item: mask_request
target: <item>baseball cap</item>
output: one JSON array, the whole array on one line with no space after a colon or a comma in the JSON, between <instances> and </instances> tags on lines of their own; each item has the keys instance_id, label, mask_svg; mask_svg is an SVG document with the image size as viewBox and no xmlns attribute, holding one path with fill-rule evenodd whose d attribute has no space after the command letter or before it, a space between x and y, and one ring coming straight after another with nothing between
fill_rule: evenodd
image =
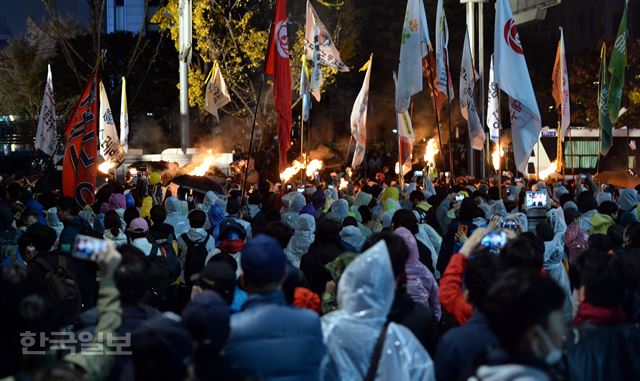
<instances>
[{"instance_id":1,"label":"baseball cap","mask_svg":"<svg viewBox=\"0 0 640 381\"><path fill-rule=\"evenodd\" d=\"M145 321L132 333L131 346L133 362L137 378L148 379L154 374L160 374L179 379L185 368L191 363L194 352L194 344L186 325L181 321L180 317L172 313L166 313Z\"/></svg>"},{"instance_id":2,"label":"baseball cap","mask_svg":"<svg viewBox=\"0 0 640 381\"><path fill-rule=\"evenodd\" d=\"M133 232L139 232L144 233L148 232L149 229L148 224L145 219L141 218L136 218L131 221L131 222L129 226L129 230Z\"/></svg>"},{"instance_id":3,"label":"baseball cap","mask_svg":"<svg viewBox=\"0 0 640 381\"><path fill-rule=\"evenodd\" d=\"M223 299L229 303L233 300L233 296L236 285L236 276L235 271L229 263L218 261L209 261L205 266L200 273L192 275L191 280L197 285L206 290L211 290L217 292Z\"/></svg>"},{"instance_id":4,"label":"baseball cap","mask_svg":"<svg viewBox=\"0 0 640 381\"><path fill-rule=\"evenodd\" d=\"M271 237L263 234L260 234L245 244L241 254L241 266L246 280L255 285L263 285L282 280L285 274L286 260L283 250L278 241Z\"/></svg>"}]
</instances>

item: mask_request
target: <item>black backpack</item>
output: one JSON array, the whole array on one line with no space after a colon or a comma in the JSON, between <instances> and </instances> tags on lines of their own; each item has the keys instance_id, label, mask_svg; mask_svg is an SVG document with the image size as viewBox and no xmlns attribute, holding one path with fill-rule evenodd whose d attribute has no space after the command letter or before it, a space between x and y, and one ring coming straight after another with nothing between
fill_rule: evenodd
<instances>
[{"instance_id":1,"label":"black backpack","mask_svg":"<svg viewBox=\"0 0 640 381\"><path fill-rule=\"evenodd\" d=\"M36 257L32 261L45 269L44 283L47 294L51 299L59 308L61 321L65 324L69 324L73 322L79 314L81 309L81 295L76 276L73 272L68 269L69 263L69 259L62 255L57 255L57 265L55 268L42 258Z\"/></svg>"},{"instance_id":2,"label":"black backpack","mask_svg":"<svg viewBox=\"0 0 640 381\"><path fill-rule=\"evenodd\" d=\"M427 222L428 216L426 211L420 208L415 208L412 210L418 214L418 216L417 220L418 224L426 224Z\"/></svg>"},{"instance_id":3,"label":"black backpack","mask_svg":"<svg viewBox=\"0 0 640 381\"><path fill-rule=\"evenodd\" d=\"M151 252L151 256L154 256L158 255L158 249L161 253L161 256L165 258L167 263L167 269L170 281L171 282L175 281L180 275L182 270L182 265L179 259L175 250L174 245L175 240L173 234L171 234L165 239L157 239L152 242L153 246Z\"/></svg>"},{"instance_id":4,"label":"black backpack","mask_svg":"<svg viewBox=\"0 0 640 381\"><path fill-rule=\"evenodd\" d=\"M155 307L160 307L164 306L170 281L167 261L165 256L158 252L158 247L154 246L156 250L152 249L151 253L147 258L149 269L149 285L151 294L149 298L149 304Z\"/></svg>"},{"instance_id":5,"label":"black backpack","mask_svg":"<svg viewBox=\"0 0 640 381\"><path fill-rule=\"evenodd\" d=\"M184 276L187 285L191 285L191 276L200 272L204 266L208 254L207 243L210 237L209 233L204 240L200 242L194 242L188 238L187 232L181 235L181 237L187 245L187 251L185 254L185 259Z\"/></svg>"}]
</instances>

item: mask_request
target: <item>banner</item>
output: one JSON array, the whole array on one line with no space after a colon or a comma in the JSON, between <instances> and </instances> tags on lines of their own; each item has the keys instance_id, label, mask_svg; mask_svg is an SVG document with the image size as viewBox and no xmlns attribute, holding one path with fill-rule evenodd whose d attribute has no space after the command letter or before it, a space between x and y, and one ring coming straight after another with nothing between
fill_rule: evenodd
<instances>
[{"instance_id":1,"label":"banner","mask_svg":"<svg viewBox=\"0 0 640 381\"><path fill-rule=\"evenodd\" d=\"M490 140L495 143L499 142L501 123L499 105L499 100L500 90L494 78L494 58L492 54L490 63L488 95L487 116L486 123L490 133Z\"/></svg>"},{"instance_id":2,"label":"banner","mask_svg":"<svg viewBox=\"0 0 640 381\"><path fill-rule=\"evenodd\" d=\"M607 106L610 121L614 125L618 120L621 107L622 98L622 94L624 83L625 71L627 64L627 40L628 36L627 25L627 20L628 0L625 3L624 10L612 52L611 59L608 70L611 75L609 83L609 88Z\"/></svg>"},{"instance_id":3,"label":"banner","mask_svg":"<svg viewBox=\"0 0 640 381\"><path fill-rule=\"evenodd\" d=\"M526 174L527 164L533 148L538 140L541 129L541 120L539 110L533 89L517 28L514 21L508 0L498 0L496 4L496 12L494 32L495 65L494 69L495 80L500 88L510 96L509 102L511 126L515 160L518 171Z\"/></svg>"},{"instance_id":4,"label":"banner","mask_svg":"<svg viewBox=\"0 0 640 381\"><path fill-rule=\"evenodd\" d=\"M125 77L122 77L122 94L121 98L120 131L120 143L125 153L128 152L128 137L129 133L128 112L126 92L126 82Z\"/></svg>"},{"instance_id":5,"label":"banner","mask_svg":"<svg viewBox=\"0 0 640 381\"><path fill-rule=\"evenodd\" d=\"M570 125L570 107L569 84L567 69L566 65L563 29L560 27L560 40L558 45L552 77L552 94L556 104L556 107L559 107L561 112L560 124L561 128L558 135L563 142Z\"/></svg>"},{"instance_id":6,"label":"banner","mask_svg":"<svg viewBox=\"0 0 640 381\"><path fill-rule=\"evenodd\" d=\"M52 74L49 64L43 100L40 112L36 135L35 142L35 148L40 150L49 156L53 156L55 152L57 141L57 134L55 120L55 104L52 80Z\"/></svg>"},{"instance_id":7,"label":"banner","mask_svg":"<svg viewBox=\"0 0 640 381\"><path fill-rule=\"evenodd\" d=\"M395 102L396 112L402 113L408 110L411 97L423 89L422 76L422 60L428 53L428 48L430 43L426 18L426 14L422 0L408 0L407 5L402 33L397 82L396 87L396 97Z\"/></svg>"},{"instance_id":8,"label":"banner","mask_svg":"<svg viewBox=\"0 0 640 381\"><path fill-rule=\"evenodd\" d=\"M63 184L63 195L74 199L80 207L93 203L96 183L97 161L97 115L98 111L97 98L97 73L93 73L89 80L65 127L66 148L64 157L62 178Z\"/></svg>"},{"instance_id":9,"label":"banner","mask_svg":"<svg viewBox=\"0 0 640 381\"><path fill-rule=\"evenodd\" d=\"M309 81L308 74L308 70L304 54L301 58L302 66L301 65L300 84L300 90L299 94L302 99L302 117L303 121L307 122L308 121L312 104L310 97Z\"/></svg>"},{"instance_id":10,"label":"banner","mask_svg":"<svg viewBox=\"0 0 640 381\"><path fill-rule=\"evenodd\" d=\"M111 162L115 163L114 169L121 165L124 160L124 149L121 147L117 133L112 113L106 92L102 80L99 83L100 102L99 123L99 152L105 162Z\"/></svg>"},{"instance_id":11,"label":"banner","mask_svg":"<svg viewBox=\"0 0 640 381\"><path fill-rule=\"evenodd\" d=\"M316 101L320 102L321 98L322 74L320 60L320 52L319 33L319 29L317 25L314 25L314 45L313 56L312 60L313 64L310 81L310 90L316 100Z\"/></svg>"},{"instance_id":12,"label":"banner","mask_svg":"<svg viewBox=\"0 0 640 381\"><path fill-rule=\"evenodd\" d=\"M477 112L474 96L475 94L475 85L478 75L475 70L471 55L468 32L468 29L465 36L462 58L461 63L459 88L460 96L460 107L462 116L467 122L471 148L482 152L485 140L485 134L484 129Z\"/></svg>"},{"instance_id":13,"label":"banner","mask_svg":"<svg viewBox=\"0 0 640 381\"><path fill-rule=\"evenodd\" d=\"M219 123L218 109L219 109L227 104L231 101L229 93L220 69L219 63L215 61L214 66L208 76L206 81L205 100L205 105L204 109L215 117Z\"/></svg>"},{"instance_id":14,"label":"banner","mask_svg":"<svg viewBox=\"0 0 640 381\"><path fill-rule=\"evenodd\" d=\"M279 163L280 171L284 170L287 166L287 161L286 154L290 148L290 140L292 121L291 107L292 103L292 93L288 42L287 21L286 0L276 0L276 10L270 34L271 38L266 56L264 74L273 76L274 92L274 101L277 114L279 153Z\"/></svg>"},{"instance_id":15,"label":"banner","mask_svg":"<svg viewBox=\"0 0 640 381\"><path fill-rule=\"evenodd\" d=\"M436 60L435 53L430 44L428 56L424 58L423 57L422 66L423 77L426 79L429 86L430 95L432 99L432 105L437 112L441 111L443 106L447 100L446 93L443 93L438 90L438 79L436 71Z\"/></svg>"},{"instance_id":16,"label":"banner","mask_svg":"<svg viewBox=\"0 0 640 381\"><path fill-rule=\"evenodd\" d=\"M370 58L360 70L361 71L367 70L366 72L362 87L354 103L350 119L351 129L352 136L356 142L356 145L351 166L354 169L363 162L366 146L366 125L370 77L373 54Z\"/></svg>"},{"instance_id":17,"label":"banner","mask_svg":"<svg viewBox=\"0 0 640 381\"><path fill-rule=\"evenodd\" d=\"M452 80L448 68L449 63L448 58L448 44L449 34L447 22L443 7L443 0L438 0L437 7L435 32L436 44L436 69L438 84L438 90L449 97L450 99L454 99L455 97Z\"/></svg>"},{"instance_id":18,"label":"banner","mask_svg":"<svg viewBox=\"0 0 640 381\"><path fill-rule=\"evenodd\" d=\"M318 52L318 63L338 70L342 72L348 72L349 68L341 61L340 54L333 41L327 29L319 18L315 10L307 0L306 16L305 39L305 54L308 60L313 60L317 36ZM316 25L318 29L316 34L315 30Z\"/></svg>"},{"instance_id":19,"label":"banner","mask_svg":"<svg viewBox=\"0 0 640 381\"><path fill-rule=\"evenodd\" d=\"M606 156L613 143L613 138L612 123L610 119L607 107L609 84L608 79L606 59L606 44L603 42L601 49L600 57L601 61L600 67L598 91L598 107L599 113L598 120L600 127L600 146L599 151L601 155Z\"/></svg>"}]
</instances>

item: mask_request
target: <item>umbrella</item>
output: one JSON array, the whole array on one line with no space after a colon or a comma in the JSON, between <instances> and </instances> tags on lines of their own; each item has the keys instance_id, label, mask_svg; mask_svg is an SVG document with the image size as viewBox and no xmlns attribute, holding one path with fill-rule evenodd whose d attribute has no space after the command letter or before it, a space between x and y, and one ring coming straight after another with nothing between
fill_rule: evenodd
<instances>
[{"instance_id":1,"label":"umbrella","mask_svg":"<svg viewBox=\"0 0 640 381\"><path fill-rule=\"evenodd\" d=\"M626 171L622 170L620 171L603 171L599 173L595 176L598 182L602 183L606 183L614 186L620 188L633 188L638 185L640 185L640 178L629 174Z\"/></svg>"},{"instance_id":2,"label":"umbrella","mask_svg":"<svg viewBox=\"0 0 640 381\"><path fill-rule=\"evenodd\" d=\"M226 197L227 193L224 187L218 182L208 177L198 176L185 175L181 175L174 178L171 182L177 185L203 193L205 193L208 191L212 191L218 194Z\"/></svg>"}]
</instances>

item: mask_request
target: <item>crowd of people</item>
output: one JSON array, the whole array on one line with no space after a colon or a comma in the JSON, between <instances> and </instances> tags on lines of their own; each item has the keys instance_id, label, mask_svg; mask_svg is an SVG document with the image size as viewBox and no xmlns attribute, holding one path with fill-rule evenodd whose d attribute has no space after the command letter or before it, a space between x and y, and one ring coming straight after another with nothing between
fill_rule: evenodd
<instances>
[{"instance_id":1,"label":"crowd of people","mask_svg":"<svg viewBox=\"0 0 640 381\"><path fill-rule=\"evenodd\" d=\"M349 178L347 187L336 178L304 184L273 184L263 179L243 194L240 180L223 194L164 187L158 173L142 173L130 184L109 183L98 190L93 204L82 207L55 192L36 194L16 183L0 186L0 299L4 305L0 327L0 379L25 380L367 380L505 380L640 380L640 233L638 189L618 189L585 176L569 181L515 179L502 183L467 178L431 180L427 177L400 182L388 173L369 179ZM90 261L77 255L79 239L104 239L107 247ZM527 194L534 191L539 202L528 205Z\"/></svg>"}]
</instances>

